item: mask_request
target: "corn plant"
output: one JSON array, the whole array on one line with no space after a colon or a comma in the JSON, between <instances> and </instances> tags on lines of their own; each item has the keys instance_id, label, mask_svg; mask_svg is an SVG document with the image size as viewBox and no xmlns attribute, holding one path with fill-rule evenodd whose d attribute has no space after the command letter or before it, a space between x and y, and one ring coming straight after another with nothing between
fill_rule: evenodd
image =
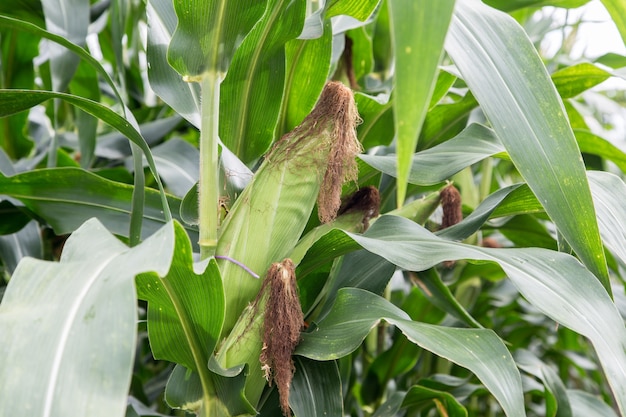
<instances>
[{"instance_id":1,"label":"corn plant","mask_svg":"<svg viewBox=\"0 0 626 417\"><path fill-rule=\"evenodd\" d=\"M0 289L0 415L193 416L540 416L626 415L626 331L623 320L626 213L622 203L626 155L589 121L594 117L608 121L606 110L594 107L595 86L613 76L623 76L626 58L613 53L588 62L574 62L564 51L553 58L542 57L539 45L548 30L532 13L549 4L572 9L588 1L267 0L27 1L7 0L0 5L0 196L0 258L5 278ZM626 5L608 0L602 2L626 40ZM613 111L623 111L623 91L612 91Z\"/></svg>"}]
</instances>

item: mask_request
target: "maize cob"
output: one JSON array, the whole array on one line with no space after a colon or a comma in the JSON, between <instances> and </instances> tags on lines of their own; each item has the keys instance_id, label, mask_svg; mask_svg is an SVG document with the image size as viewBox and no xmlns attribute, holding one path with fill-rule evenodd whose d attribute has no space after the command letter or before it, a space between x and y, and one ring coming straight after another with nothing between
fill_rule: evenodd
<instances>
[{"instance_id":1,"label":"maize cob","mask_svg":"<svg viewBox=\"0 0 626 417\"><path fill-rule=\"evenodd\" d=\"M226 311L222 337L228 336L245 308L257 295L263 283L236 263L242 264L255 273L263 276L272 263L280 261L286 257L295 246L303 231L317 199L321 219L327 221L333 218L340 204L339 195L346 174L355 175L355 156L360 150L355 128L358 117L351 91L340 83L332 82L327 84L316 106L299 126L276 143L251 181L231 209L222 226L215 254L223 277L226 303ZM253 368L259 366L259 357L253 358L246 354L241 357L222 351L240 339L242 334L232 334L224 342L217 357L222 366L229 367L247 362L254 374ZM246 385L246 395L254 405L261 393L257 384L252 383ZM248 343L257 343L257 347L243 350L250 352L260 350L261 334L254 340L246 339ZM238 324L236 332L252 330Z\"/></svg>"}]
</instances>

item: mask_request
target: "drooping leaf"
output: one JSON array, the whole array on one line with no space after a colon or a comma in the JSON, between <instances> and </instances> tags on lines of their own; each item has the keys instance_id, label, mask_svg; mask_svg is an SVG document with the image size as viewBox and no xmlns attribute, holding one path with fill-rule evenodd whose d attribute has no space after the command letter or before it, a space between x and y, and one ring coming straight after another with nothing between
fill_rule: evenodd
<instances>
[{"instance_id":1,"label":"drooping leaf","mask_svg":"<svg viewBox=\"0 0 626 417\"><path fill-rule=\"evenodd\" d=\"M413 154L410 171L407 181L413 184L426 185L433 185L450 178L455 174L465 168L490 156L505 151L503 146L491 129L479 124L471 124L455 137L435 147ZM363 154L358 157L375 168L389 175L395 176L397 164L396 157L392 155L379 156Z\"/></svg>"},{"instance_id":2,"label":"drooping leaf","mask_svg":"<svg viewBox=\"0 0 626 417\"><path fill-rule=\"evenodd\" d=\"M163 212L168 221L171 217L171 213L166 198L150 149L141 134L133 123L134 119L128 120L114 112L109 108L103 105L81 97L68 94L44 91L26 90L0 90L0 116L13 114L28 109L49 99L55 98L64 100L78 107L117 129L142 150L159 187Z\"/></svg>"},{"instance_id":3,"label":"drooping leaf","mask_svg":"<svg viewBox=\"0 0 626 417\"><path fill-rule=\"evenodd\" d=\"M511 249L498 249L482 248L441 240L418 225L402 218L384 215L374 223L363 236L347 234L366 249L405 269L418 271L426 269L442 261L465 258L497 262L528 301L557 322L589 338L597 353L620 409L626 404L626 329L615 305L594 275L571 256L563 253L533 248Z\"/></svg>"},{"instance_id":4,"label":"drooping leaf","mask_svg":"<svg viewBox=\"0 0 626 417\"><path fill-rule=\"evenodd\" d=\"M9 177L0 174L0 184L4 194L19 200L33 212L45 219L59 235L69 233L77 229L83 222L92 217L96 217L113 233L123 236L128 236L133 186L107 180L87 171L76 168L57 168L31 171ZM145 189L145 205L143 225L143 236L147 237L157 231L166 222L163 212L160 195L156 190ZM176 214L179 210L180 200L170 196L167 202Z\"/></svg>"},{"instance_id":5,"label":"drooping leaf","mask_svg":"<svg viewBox=\"0 0 626 417\"><path fill-rule=\"evenodd\" d=\"M139 298L148 301L148 329L153 355L158 359L164 359L181 364L203 376L202 371L207 372L208 359L216 344L222 325L224 310L223 292L219 270L213 260L200 275L193 271L191 245L187 236L180 226L177 226L177 242L176 251L168 275L143 274L137 277L137 290Z\"/></svg>"},{"instance_id":6,"label":"drooping leaf","mask_svg":"<svg viewBox=\"0 0 626 417\"><path fill-rule=\"evenodd\" d=\"M98 72L112 89L117 99L122 103L123 101L119 92L115 84L108 73L96 59L81 47L62 36L57 35L28 22L6 16L0 15L0 22L4 27L30 33L50 40L58 44L63 46L77 55L87 62L98 71Z\"/></svg>"},{"instance_id":7,"label":"drooping leaf","mask_svg":"<svg viewBox=\"0 0 626 417\"><path fill-rule=\"evenodd\" d=\"M148 332L152 351L155 358L168 360L182 365L198 374L203 391L202 403L206 410L211 409L213 402L225 402L215 397L216 390L213 378L208 368L209 359L217 343L222 327L224 315L224 296L221 277L215 260L210 261L203 271L196 273L193 266L191 245L188 237L180 225L176 224L176 250L168 274L142 274L137 277L137 292L139 298L148 301Z\"/></svg>"},{"instance_id":8,"label":"drooping leaf","mask_svg":"<svg viewBox=\"0 0 626 417\"><path fill-rule=\"evenodd\" d=\"M496 334L492 330L460 329L438 326L411 321L407 314L382 298L363 290L350 288L340 290L332 310L313 332L303 334L303 340L296 350L296 354L319 360L326 360L341 357L356 349L373 327L382 319L397 327L414 343L434 353L471 370L496 397L508 416L525 416L520 377L510 354Z\"/></svg>"},{"instance_id":9,"label":"drooping leaf","mask_svg":"<svg viewBox=\"0 0 626 417\"><path fill-rule=\"evenodd\" d=\"M523 30L510 16L490 8L479 1L458 2L447 40L446 48L510 156L513 162L569 244L610 293L607 268L584 166L571 128L566 118L563 105L536 50Z\"/></svg>"}]
</instances>

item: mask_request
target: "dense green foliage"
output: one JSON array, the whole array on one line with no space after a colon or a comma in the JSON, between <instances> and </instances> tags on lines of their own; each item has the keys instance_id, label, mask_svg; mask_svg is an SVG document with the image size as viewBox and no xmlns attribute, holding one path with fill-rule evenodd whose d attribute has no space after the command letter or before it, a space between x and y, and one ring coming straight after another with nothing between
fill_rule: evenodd
<instances>
[{"instance_id":1,"label":"dense green foliage","mask_svg":"<svg viewBox=\"0 0 626 417\"><path fill-rule=\"evenodd\" d=\"M4 0L0 6L0 310L0 415L69 416L251 415L342 416L626 416L625 235L626 155L595 127L610 119L594 97L623 106L623 92L600 93L591 89L611 77L623 77L626 58L612 53L589 62L570 58L566 45L552 58L543 57L537 50L555 22L537 20L535 12L551 5L567 9L587 4L587 0L245 0ZM336 218L327 214L327 168L351 179L343 184L344 204ZM267 358L275 344L269 333L285 325L295 336L296 349L280 359ZM602 1L626 41L626 6L618 0ZM356 190L370 198L366 207L345 208ZM360 116L354 139L354 104ZM295 316L295 324L274 318Z\"/></svg>"}]
</instances>

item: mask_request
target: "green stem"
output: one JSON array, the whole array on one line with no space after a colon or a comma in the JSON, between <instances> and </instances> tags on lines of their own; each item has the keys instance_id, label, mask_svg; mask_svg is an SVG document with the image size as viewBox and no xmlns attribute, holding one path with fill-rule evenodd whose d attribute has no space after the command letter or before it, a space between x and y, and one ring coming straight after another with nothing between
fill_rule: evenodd
<instances>
[{"instance_id":1,"label":"green stem","mask_svg":"<svg viewBox=\"0 0 626 417\"><path fill-rule=\"evenodd\" d=\"M201 112L200 163L199 200L199 243L202 260L214 255L217 244L219 195L218 156L218 140L220 84L223 78L219 72L211 72L204 75L201 82Z\"/></svg>"}]
</instances>

